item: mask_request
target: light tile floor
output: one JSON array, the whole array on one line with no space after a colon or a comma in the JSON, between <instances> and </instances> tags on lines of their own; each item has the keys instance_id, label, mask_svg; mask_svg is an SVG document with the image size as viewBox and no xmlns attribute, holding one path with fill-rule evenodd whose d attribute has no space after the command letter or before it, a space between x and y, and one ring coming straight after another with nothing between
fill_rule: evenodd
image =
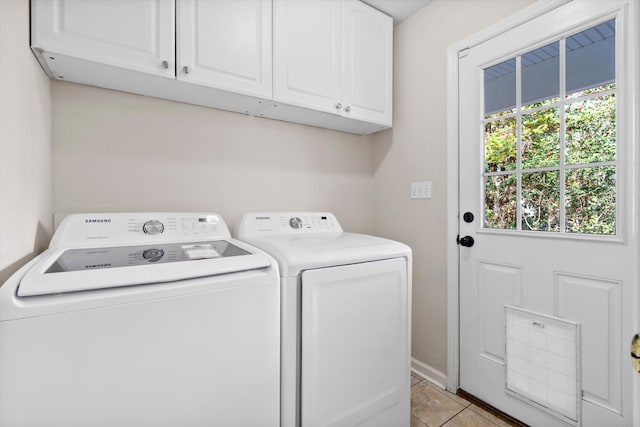
<instances>
[{"instance_id":1,"label":"light tile floor","mask_svg":"<svg viewBox=\"0 0 640 427\"><path fill-rule=\"evenodd\" d=\"M441 389L412 373L411 398L411 422L410 427L487 427L504 427L512 425L464 399L456 395Z\"/></svg>"}]
</instances>

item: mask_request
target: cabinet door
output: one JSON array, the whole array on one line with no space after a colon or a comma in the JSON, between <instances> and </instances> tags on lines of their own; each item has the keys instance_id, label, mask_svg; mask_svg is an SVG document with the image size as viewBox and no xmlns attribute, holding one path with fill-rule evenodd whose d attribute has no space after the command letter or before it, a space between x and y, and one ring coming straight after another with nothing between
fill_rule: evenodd
<instances>
[{"instance_id":1,"label":"cabinet door","mask_svg":"<svg viewBox=\"0 0 640 427\"><path fill-rule=\"evenodd\" d=\"M388 125L392 125L392 98L393 22L392 18L356 0L343 0L343 58L342 67L343 107L345 116L361 120Z\"/></svg>"},{"instance_id":2,"label":"cabinet door","mask_svg":"<svg viewBox=\"0 0 640 427\"><path fill-rule=\"evenodd\" d=\"M174 78L175 5L173 0L32 0L32 46L49 52L56 53L114 66Z\"/></svg>"},{"instance_id":3,"label":"cabinet door","mask_svg":"<svg viewBox=\"0 0 640 427\"><path fill-rule=\"evenodd\" d=\"M340 86L340 72L341 2L321 0L274 0L273 6L274 20L274 100L325 112L340 113L340 109L336 107L339 102Z\"/></svg>"},{"instance_id":4,"label":"cabinet door","mask_svg":"<svg viewBox=\"0 0 640 427\"><path fill-rule=\"evenodd\" d=\"M177 79L248 95L271 98L272 92L271 29L271 0L177 0L178 26Z\"/></svg>"}]
</instances>

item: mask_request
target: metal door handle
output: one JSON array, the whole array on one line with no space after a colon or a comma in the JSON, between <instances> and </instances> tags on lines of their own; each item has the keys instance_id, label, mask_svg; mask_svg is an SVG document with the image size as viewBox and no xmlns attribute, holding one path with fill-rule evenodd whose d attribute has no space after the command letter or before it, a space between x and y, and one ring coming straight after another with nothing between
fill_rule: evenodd
<instances>
[{"instance_id":1,"label":"metal door handle","mask_svg":"<svg viewBox=\"0 0 640 427\"><path fill-rule=\"evenodd\" d=\"M475 242L472 236L465 236L463 237L458 239L459 246L460 245L466 247L471 247L473 246Z\"/></svg>"},{"instance_id":2,"label":"metal door handle","mask_svg":"<svg viewBox=\"0 0 640 427\"><path fill-rule=\"evenodd\" d=\"M169 68L169 64L168 61L164 60L166 61L162 61L161 66L162 64L162 68L167 69Z\"/></svg>"},{"instance_id":3,"label":"metal door handle","mask_svg":"<svg viewBox=\"0 0 640 427\"><path fill-rule=\"evenodd\" d=\"M183 66L182 70L184 74L188 74L189 72L189 67L187 66Z\"/></svg>"},{"instance_id":4,"label":"metal door handle","mask_svg":"<svg viewBox=\"0 0 640 427\"><path fill-rule=\"evenodd\" d=\"M635 370L640 374L640 335L636 333L632 340L631 345L631 358L632 364Z\"/></svg>"}]
</instances>

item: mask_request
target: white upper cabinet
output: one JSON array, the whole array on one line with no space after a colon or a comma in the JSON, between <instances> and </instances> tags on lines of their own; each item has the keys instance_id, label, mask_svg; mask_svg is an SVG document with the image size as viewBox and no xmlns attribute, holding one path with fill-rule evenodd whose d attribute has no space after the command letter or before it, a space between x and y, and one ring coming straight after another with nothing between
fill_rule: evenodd
<instances>
[{"instance_id":1,"label":"white upper cabinet","mask_svg":"<svg viewBox=\"0 0 640 427\"><path fill-rule=\"evenodd\" d=\"M393 22L392 18L357 0L273 0L274 26L274 79L273 98L277 101L340 115L344 117L391 126L392 122L392 64Z\"/></svg>"},{"instance_id":2,"label":"white upper cabinet","mask_svg":"<svg viewBox=\"0 0 640 427\"><path fill-rule=\"evenodd\" d=\"M272 31L271 0L177 0L178 27L177 32L177 78L184 81L254 96L272 98L272 84L271 35Z\"/></svg>"},{"instance_id":3,"label":"white upper cabinet","mask_svg":"<svg viewBox=\"0 0 640 427\"><path fill-rule=\"evenodd\" d=\"M341 1L305 0L274 0L273 6L274 24L274 44L273 48L274 66L274 78L273 97L274 101L290 103L295 105L331 113L339 113L336 107L339 102L340 93L341 19Z\"/></svg>"},{"instance_id":4,"label":"white upper cabinet","mask_svg":"<svg viewBox=\"0 0 640 427\"><path fill-rule=\"evenodd\" d=\"M392 126L392 18L357 0L31 0L31 39L33 51L47 73L57 79L281 120L360 134L371 133Z\"/></svg>"},{"instance_id":5,"label":"white upper cabinet","mask_svg":"<svg viewBox=\"0 0 640 427\"><path fill-rule=\"evenodd\" d=\"M175 0L32 0L32 44L34 48L85 59L113 66L171 78L175 76L174 72L175 28Z\"/></svg>"},{"instance_id":6,"label":"white upper cabinet","mask_svg":"<svg viewBox=\"0 0 640 427\"><path fill-rule=\"evenodd\" d=\"M344 0L343 5L342 92L342 102L346 116L366 121L375 122L391 126L392 122L393 50L393 19L386 15L356 0Z\"/></svg>"}]
</instances>

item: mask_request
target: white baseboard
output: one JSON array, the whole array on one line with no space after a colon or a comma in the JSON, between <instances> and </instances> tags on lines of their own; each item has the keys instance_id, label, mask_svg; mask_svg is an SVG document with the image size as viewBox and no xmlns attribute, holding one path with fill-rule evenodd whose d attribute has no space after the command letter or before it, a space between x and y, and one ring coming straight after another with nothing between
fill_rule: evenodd
<instances>
[{"instance_id":1,"label":"white baseboard","mask_svg":"<svg viewBox=\"0 0 640 427\"><path fill-rule=\"evenodd\" d=\"M445 374L426 364L412 357L411 362L411 369L413 373L425 379L444 390L446 389L447 378Z\"/></svg>"}]
</instances>

